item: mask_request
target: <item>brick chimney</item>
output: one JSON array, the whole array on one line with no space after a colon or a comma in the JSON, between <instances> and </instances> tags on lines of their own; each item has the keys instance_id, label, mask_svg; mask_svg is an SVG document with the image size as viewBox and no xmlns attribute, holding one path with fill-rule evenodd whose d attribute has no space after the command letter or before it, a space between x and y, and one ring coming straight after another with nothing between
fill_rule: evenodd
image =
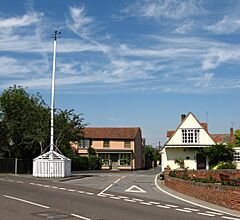
<instances>
[{"instance_id":1,"label":"brick chimney","mask_svg":"<svg viewBox=\"0 0 240 220\"><path fill-rule=\"evenodd\" d=\"M186 114L181 114L181 122L184 122L182 121L186 118Z\"/></svg>"},{"instance_id":2,"label":"brick chimney","mask_svg":"<svg viewBox=\"0 0 240 220\"><path fill-rule=\"evenodd\" d=\"M233 144L234 142L234 131L232 127L230 129L230 144Z\"/></svg>"}]
</instances>

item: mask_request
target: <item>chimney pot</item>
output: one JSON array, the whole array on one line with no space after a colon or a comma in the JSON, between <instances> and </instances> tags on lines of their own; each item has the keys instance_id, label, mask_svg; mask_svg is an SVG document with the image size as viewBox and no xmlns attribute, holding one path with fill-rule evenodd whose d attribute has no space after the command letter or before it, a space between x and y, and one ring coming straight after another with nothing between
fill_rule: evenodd
<instances>
[{"instance_id":1,"label":"chimney pot","mask_svg":"<svg viewBox=\"0 0 240 220\"><path fill-rule=\"evenodd\" d=\"M186 114L181 114L181 122L186 118Z\"/></svg>"}]
</instances>

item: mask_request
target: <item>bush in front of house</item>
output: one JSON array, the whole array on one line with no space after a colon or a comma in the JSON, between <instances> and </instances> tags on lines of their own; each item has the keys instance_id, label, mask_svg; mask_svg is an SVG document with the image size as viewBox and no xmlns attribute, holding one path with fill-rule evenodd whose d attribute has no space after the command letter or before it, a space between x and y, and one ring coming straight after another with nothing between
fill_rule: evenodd
<instances>
[{"instance_id":1,"label":"bush in front of house","mask_svg":"<svg viewBox=\"0 0 240 220\"><path fill-rule=\"evenodd\" d=\"M89 161L88 157L77 156L73 158L72 159L71 163L72 169L72 171L85 170L89 170Z\"/></svg>"},{"instance_id":2,"label":"bush in front of house","mask_svg":"<svg viewBox=\"0 0 240 220\"><path fill-rule=\"evenodd\" d=\"M90 156L89 159L89 169L92 170L100 170L102 165L102 163L101 158L100 158L96 156Z\"/></svg>"},{"instance_id":3,"label":"bush in front of house","mask_svg":"<svg viewBox=\"0 0 240 220\"><path fill-rule=\"evenodd\" d=\"M221 169L236 169L236 165L232 164L234 163L228 162L221 162L219 163L211 169L214 169L212 170Z\"/></svg>"}]
</instances>

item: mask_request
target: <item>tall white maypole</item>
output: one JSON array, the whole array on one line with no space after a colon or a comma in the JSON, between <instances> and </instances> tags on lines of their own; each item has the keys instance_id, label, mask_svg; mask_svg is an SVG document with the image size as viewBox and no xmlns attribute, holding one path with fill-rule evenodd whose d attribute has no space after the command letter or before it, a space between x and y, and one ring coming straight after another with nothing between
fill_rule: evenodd
<instances>
[{"instance_id":1,"label":"tall white maypole","mask_svg":"<svg viewBox=\"0 0 240 220\"><path fill-rule=\"evenodd\" d=\"M52 77L52 84L51 105L51 118L50 139L50 151L46 153L42 152L42 154L33 160L33 176L38 177L65 177L71 175L71 160L67 158L63 155L61 153L58 149L54 144L54 105L55 87L55 83L56 61L56 55L57 39L61 33L62 32L56 31L55 31L53 36L54 40L53 62Z\"/></svg>"},{"instance_id":2,"label":"tall white maypole","mask_svg":"<svg viewBox=\"0 0 240 220\"><path fill-rule=\"evenodd\" d=\"M53 152L54 148L54 105L55 87L55 81L56 63L56 52L57 42L57 38L61 33L62 32L55 31L54 34L54 39L53 56L53 61L52 78L52 87L51 104L51 123L50 140L50 151ZM52 156L51 154L50 156Z\"/></svg>"}]
</instances>

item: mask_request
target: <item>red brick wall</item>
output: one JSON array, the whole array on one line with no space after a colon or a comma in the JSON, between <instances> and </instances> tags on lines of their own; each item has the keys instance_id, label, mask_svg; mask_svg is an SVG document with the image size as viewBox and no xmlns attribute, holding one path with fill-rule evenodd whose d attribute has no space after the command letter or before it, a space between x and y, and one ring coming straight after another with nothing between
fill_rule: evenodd
<instances>
[{"instance_id":1,"label":"red brick wall","mask_svg":"<svg viewBox=\"0 0 240 220\"><path fill-rule=\"evenodd\" d=\"M240 210L240 187L223 186L218 184L203 183L197 182L193 182L189 180L184 180L176 178L168 177L170 176L165 175L165 185L170 188L174 190L192 197L199 199L235 210Z\"/></svg>"}]
</instances>

